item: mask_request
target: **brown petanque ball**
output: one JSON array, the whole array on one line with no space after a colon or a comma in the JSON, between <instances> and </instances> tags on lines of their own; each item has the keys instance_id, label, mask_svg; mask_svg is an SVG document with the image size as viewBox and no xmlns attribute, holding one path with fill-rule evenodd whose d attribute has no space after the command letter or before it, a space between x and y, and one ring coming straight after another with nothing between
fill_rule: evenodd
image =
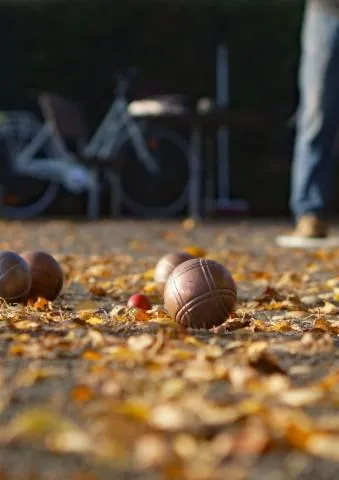
<instances>
[{"instance_id":1,"label":"brown petanque ball","mask_svg":"<svg viewBox=\"0 0 339 480\"><path fill-rule=\"evenodd\" d=\"M22 255L23 259L27 262L31 270L32 280L32 286L29 295L29 299L36 300L39 296L47 300L51 301L55 300L62 290L64 277L63 272L58 262L50 254L40 251L33 252L24 252Z\"/></svg>"},{"instance_id":2,"label":"brown petanque ball","mask_svg":"<svg viewBox=\"0 0 339 480\"><path fill-rule=\"evenodd\" d=\"M0 297L9 303L18 303L25 302L28 298L32 283L31 271L26 261L14 252L6 251L0 251Z\"/></svg>"},{"instance_id":3,"label":"brown petanque ball","mask_svg":"<svg viewBox=\"0 0 339 480\"><path fill-rule=\"evenodd\" d=\"M156 265L154 274L154 278L157 288L160 293L164 293L165 284L169 276L176 267L182 263L191 259L197 258L192 255L188 253L184 252L174 252L166 255L161 258Z\"/></svg>"},{"instance_id":4,"label":"brown petanque ball","mask_svg":"<svg viewBox=\"0 0 339 480\"><path fill-rule=\"evenodd\" d=\"M227 269L217 262L212 260L195 258L187 261L181 264L173 270L166 283L164 294L164 301L165 307L172 318L185 327L198 328L211 328L222 324L234 309L237 297L237 288L231 274Z\"/></svg>"}]
</instances>

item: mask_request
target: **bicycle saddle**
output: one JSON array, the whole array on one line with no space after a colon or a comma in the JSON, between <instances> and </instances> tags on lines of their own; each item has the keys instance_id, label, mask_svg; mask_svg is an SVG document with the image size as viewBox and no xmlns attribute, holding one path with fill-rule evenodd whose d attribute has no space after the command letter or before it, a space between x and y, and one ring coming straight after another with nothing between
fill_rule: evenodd
<instances>
[{"instance_id":1,"label":"bicycle saddle","mask_svg":"<svg viewBox=\"0 0 339 480\"><path fill-rule=\"evenodd\" d=\"M165 94L163 95L158 95L132 101L129 105L129 112L134 116L146 116L169 115L181 115L187 112L186 96L178 94Z\"/></svg>"}]
</instances>

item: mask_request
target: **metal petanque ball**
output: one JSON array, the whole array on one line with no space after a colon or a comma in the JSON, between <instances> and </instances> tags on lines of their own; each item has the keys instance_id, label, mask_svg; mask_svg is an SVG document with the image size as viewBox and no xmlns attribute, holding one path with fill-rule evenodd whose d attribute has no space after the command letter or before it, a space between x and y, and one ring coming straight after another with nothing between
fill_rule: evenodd
<instances>
[{"instance_id":1,"label":"metal petanque ball","mask_svg":"<svg viewBox=\"0 0 339 480\"><path fill-rule=\"evenodd\" d=\"M9 303L24 303L28 298L32 283L31 271L26 261L14 252L6 251L0 251L0 297Z\"/></svg>"},{"instance_id":2,"label":"metal petanque ball","mask_svg":"<svg viewBox=\"0 0 339 480\"><path fill-rule=\"evenodd\" d=\"M62 290L64 276L61 267L51 254L41 251L37 251L33 252L24 252L21 256L28 264L31 270L32 280L32 284L29 296L30 299L35 300L39 297L45 298L47 300L51 301L55 300Z\"/></svg>"},{"instance_id":3,"label":"metal petanque ball","mask_svg":"<svg viewBox=\"0 0 339 480\"><path fill-rule=\"evenodd\" d=\"M211 328L222 324L234 309L236 304L237 294L237 288L231 274L224 266L213 260L196 258L182 263L173 270L166 283L164 293L164 301L165 307L172 318L185 327L198 328Z\"/></svg>"},{"instance_id":4,"label":"metal petanque ball","mask_svg":"<svg viewBox=\"0 0 339 480\"><path fill-rule=\"evenodd\" d=\"M184 252L174 252L166 255L161 258L156 265L154 274L154 278L158 291L163 294L166 282L169 276L176 267L182 263L188 260L195 258L194 256L188 253Z\"/></svg>"}]
</instances>

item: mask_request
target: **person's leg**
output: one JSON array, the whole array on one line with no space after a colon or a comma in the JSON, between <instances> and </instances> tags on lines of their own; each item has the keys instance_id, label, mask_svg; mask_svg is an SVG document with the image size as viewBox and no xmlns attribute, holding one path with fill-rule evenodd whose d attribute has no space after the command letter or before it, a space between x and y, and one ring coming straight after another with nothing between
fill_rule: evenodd
<instances>
[{"instance_id":1,"label":"person's leg","mask_svg":"<svg viewBox=\"0 0 339 480\"><path fill-rule=\"evenodd\" d=\"M332 152L336 133L339 121L339 17L325 12L314 6L308 6L305 12L304 23L302 33L302 51L299 75L300 100L298 113L297 128L292 173L291 209L297 221L306 217L313 216L317 219L325 214L330 196L330 192L333 158Z\"/></svg>"}]
</instances>

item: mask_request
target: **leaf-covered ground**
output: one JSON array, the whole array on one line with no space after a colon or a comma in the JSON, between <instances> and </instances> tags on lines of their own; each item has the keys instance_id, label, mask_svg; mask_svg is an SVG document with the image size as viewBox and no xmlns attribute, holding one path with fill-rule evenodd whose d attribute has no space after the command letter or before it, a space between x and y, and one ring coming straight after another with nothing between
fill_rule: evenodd
<instances>
[{"instance_id":1,"label":"leaf-covered ground","mask_svg":"<svg viewBox=\"0 0 339 480\"><path fill-rule=\"evenodd\" d=\"M276 248L272 239L283 227L261 222L198 224L188 221L173 223L118 221L93 223L52 222L0 223L0 248L20 251L40 248L53 253L63 266L67 282L60 297L53 305L40 300L25 307L0 306L0 479L47 480L67 479L76 480L123 479L233 480L339 479L339 251L288 251ZM186 330L177 326L168 316L154 287L152 270L161 254L183 249L217 260L231 270L239 288L238 306L233 316L213 331ZM153 300L154 309L148 312L126 308L127 297L137 292L145 293Z\"/></svg>"}]
</instances>

